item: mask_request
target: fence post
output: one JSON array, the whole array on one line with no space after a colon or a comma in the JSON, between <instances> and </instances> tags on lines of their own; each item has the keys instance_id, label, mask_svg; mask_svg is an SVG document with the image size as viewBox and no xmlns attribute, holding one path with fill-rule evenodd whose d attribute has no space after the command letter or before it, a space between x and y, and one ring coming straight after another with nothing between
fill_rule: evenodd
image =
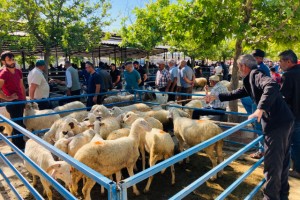
<instances>
[{"instance_id":1,"label":"fence post","mask_svg":"<svg viewBox=\"0 0 300 200\"><path fill-rule=\"evenodd\" d=\"M127 200L127 190L126 183L123 181L122 181L118 184L117 188L118 186L117 190L118 188L118 200Z\"/></svg>"}]
</instances>

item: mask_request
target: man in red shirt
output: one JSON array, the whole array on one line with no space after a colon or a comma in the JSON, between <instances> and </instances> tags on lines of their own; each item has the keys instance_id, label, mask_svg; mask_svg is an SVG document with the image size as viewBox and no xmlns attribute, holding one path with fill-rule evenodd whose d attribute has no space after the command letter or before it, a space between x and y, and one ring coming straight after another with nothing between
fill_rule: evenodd
<instances>
[{"instance_id":1,"label":"man in red shirt","mask_svg":"<svg viewBox=\"0 0 300 200\"><path fill-rule=\"evenodd\" d=\"M10 51L6 51L1 54L1 61L4 65L4 67L0 73L0 98L7 102L16 101L25 101L25 88L23 82L23 78L21 70L14 68L16 67L15 63L14 56ZM23 117L24 104L15 104L13 105L7 105L6 108L11 118L16 118ZM25 142L22 136L18 138L13 138L12 141L19 149L25 149ZM23 120L16 121L16 123L23 127L24 127ZM15 128L13 131L13 135L21 134Z\"/></svg>"}]
</instances>

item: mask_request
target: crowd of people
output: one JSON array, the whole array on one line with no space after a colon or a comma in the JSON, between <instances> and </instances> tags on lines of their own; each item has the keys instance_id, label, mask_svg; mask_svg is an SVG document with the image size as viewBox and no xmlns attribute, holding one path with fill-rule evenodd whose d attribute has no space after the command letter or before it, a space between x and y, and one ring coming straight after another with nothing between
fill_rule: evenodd
<instances>
[{"instance_id":1,"label":"crowd of people","mask_svg":"<svg viewBox=\"0 0 300 200\"><path fill-rule=\"evenodd\" d=\"M228 67L223 61L209 67L209 83L212 88L210 93L206 94L205 100L209 105L205 111L194 111L193 118L198 120L200 116L213 114L215 110L226 110L229 101L240 98L250 118L256 118L264 136L264 143L259 144L264 147L264 151L259 151L250 156L258 159L264 156L264 171L266 178L266 183L264 191L264 199L288 199L289 188L288 179L289 175L300 179L300 70L296 54L291 50L284 51L279 56L280 60L277 66L272 62L264 63L265 52L257 48L253 53L241 56L238 61L238 69L243 82L243 87L230 92L220 81L225 80L230 81L232 73L232 64ZM146 71L138 61L126 62L122 74L115 64L110 64L110 73L102 67L96 69L93 63L87 61L84 65L82 75L86 77L87 93L92 95L87 98L87 107L102 103L104 98L102 94L114 88L123 89L122 81L126 81L124 88L130 92L135 89L145 90L144 85L148 78ZM168 101L184 100L190 97L183 95L176 95L176 92L192 94L196 77L202 76L202 66L192 69L184 59L178 62L172 59L167 62L161 60L156 63L158 68L155 79L155 88L162 92L175 92L169 96ZM6 51L1 54L1 60L3 67L0 72L0 98L6 102L26 100L26 94L21 71L15 68L14 54ZM45 64L44 60L38 60L28 76L29 91L28 95L30 99L47 99L49 95L49 86L44 74ZM49 80L67 87L66 96L80 95L81 85L79 79L79 72L67 60L64 65L66 80ZM7 105L6 108L12 118L23 117L24 103L15 105ZM23 150L25 144L22 138L13 138L13 143ZM40 109L48 109L50 105L45 102L39 102ZM24 126L22 120L17 120L17 124ZM290 170L290 157L293 162ZM19 134L16 129L13 134Z\"/></svg>"}]
</instances>

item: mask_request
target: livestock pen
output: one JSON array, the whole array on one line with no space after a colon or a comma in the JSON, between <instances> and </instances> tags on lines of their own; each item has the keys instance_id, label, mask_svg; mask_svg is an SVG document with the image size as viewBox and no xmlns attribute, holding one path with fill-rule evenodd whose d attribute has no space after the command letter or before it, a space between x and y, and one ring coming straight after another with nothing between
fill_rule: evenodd
<instances>
[{"instance_id":1,"label":"livestock pen","mask_svg":"<svg viewBox=\"0 0 300 200\"><path fill-rule=\"evenodd\" d=\"M17 137L21 137L25 136L33 140L44 147L63 160L67 162L75 168L94 180L100 185L105 187L107 191L107 199L129 199L127 189L143 181L156 174L162 170L169 167L190 156L197 153L205 148L218 141L224 139L239 130L253 132L257 132L259 131L243 128L248 125L255 122L255 119L246 120L235 126L228 126L220 125L227 129L229 129L214 137L175 155L169 159L159 162L156 165L145 170L137 173L133 176L124 179L118 183L109 179L92 169L84 165L68 155L46 142L36 135L46 132L48 130L42 130L31 132L13 122L19 119L8 119L4 116L0 116L2 122L6 122L7 123L22 133L23 135L5 136L0 132L0 139L13 149L14 152L4 154L1 152L0 157L24 184L36 199L44 199L29 183L23 175L19 173L17 169L13 166L7 157L15 153L24 160L34 167L46 180L50 182L53 187L66 199L77 199L72 194L27 157L25 155L22 151L16 148L9 140L10 138ZM161 199L182 199L191 193L201 185L205 183L211 177L216 174L252 148L256 147L257 143L261 140L263 136L259 136L248 144L237 144L242 146L240 149L214 168L213 168L180 190L171 192L172 196L164 197ZM252 166L244 173L223 191L218 195L217 199L224 199L251 174L254 170L260 166L264 159L262 158ZM109 107L127 103L131 104L141 102L138 94L149 92L167 94L175 94L144 90L135 90L134 93L135 98L131 101L114 103L105 105ZM15 195L17 199L23 199L9 179L0 168L0 173L3 177L5 181ZM246 199L252 199L254 195L258 192L264 183L264 179L254 187L252 191L243 198ZM82 108L48 114L23 117L22 119L40 117L58 113L71 112L88 109L86 108ZM47 101L55 101L70 98L85 97L90 95L79 95L81 96L63 97L47 99ZM218 111L228 114L245 116L245 113ZM200 109L174 105L168 105L171 107L175 107L189 109ZM25 102L12 102L10 103L2 103L0 106L4 106L8 104L25 103ZM149 102L142 102L144 103L150 105L156 105L159 103ZM181 95L204 96L203 95L191 94L184 94L178 93ZM115 92L109 92L106 94L116 94L121 91L117 91ZM46 100L34 100L26 102L32 102L44 101ZM228 143L236 143L229 140ZM177 183L181 183L178 179Z\"/></svg>"}]
</instances>

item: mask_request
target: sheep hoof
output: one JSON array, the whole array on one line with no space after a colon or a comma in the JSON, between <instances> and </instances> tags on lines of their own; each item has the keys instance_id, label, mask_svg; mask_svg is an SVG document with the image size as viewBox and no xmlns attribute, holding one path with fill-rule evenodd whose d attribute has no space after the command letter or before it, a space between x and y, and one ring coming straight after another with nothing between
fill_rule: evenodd
<instances>
[{"instance_id":1,"label":"sheep hoof","mask_svg":"<svg viewBox=\"0 0 300 200\"><path fill-rule=\"evenodd\" d=\"M223 172L222 171L218 173L217 176L219 178L221 178L223 176Z\"/></svg>"},{"instance_id":2,"label":"sheep hoof","mask_svg":"<svg viewBox=\"0 0 300 200\"><path fill-rule=\"evenodd\" d=\"M139 196L140 194L141 193L137 190L136 190L132 192L136 195L134 196Z\"/></svg>"}]
</instances>

